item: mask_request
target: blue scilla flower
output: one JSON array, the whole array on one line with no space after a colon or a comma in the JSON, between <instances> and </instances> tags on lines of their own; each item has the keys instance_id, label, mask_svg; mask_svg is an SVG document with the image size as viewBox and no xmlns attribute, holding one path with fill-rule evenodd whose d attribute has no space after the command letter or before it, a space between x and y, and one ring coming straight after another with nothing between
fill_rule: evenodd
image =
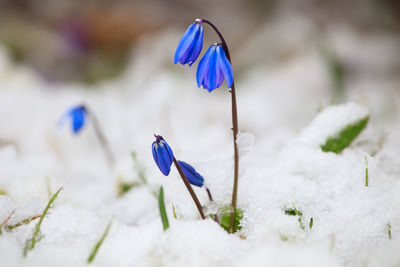
<instances>
[{"instance_id":1,"label":"blue scilla flower","mask_svg":"<svg viewBox=\"0 0 400 267\"><path fill-rule=\"evenodd\" d=\"M180 165L183 172L190 183L191 184L200 187L202 187L204 183L204 179L202 175L197 172L192 166L187 163L183 161L178 161L179 165Z\"/></svg>"},{"instance_id":2,"label":"blue scilla flower","mask_svg":"<svg viewBox=\"0 0 400 267\"><path fill-rule=\"evenodd\" d=\"M71 122L71 128L73 133L77 134L83 127L85 125L88 113L86 107L83 105L79 105L71 108L63 114L59 122L62 125L68 118Z\"/></svg>"},{"instance_id":3,"label":"blue scilla flower","mask_svg":"<svg viewBox=\"0 0 400 267\"><path fill-rule=\"evenodd\" d=\"M202 49L203 43L203 32L204 30L201 24L201 20L197 19L195 23L191 24L181 39L177 47L174 58L174 63L177 64L178 62L183 65L189 63L189 67L195 62L199 55Z\"/></svg>"},{"instance_id":4,"label":"blue scilla flower","mask_svg":"<svg viewBox=\"0 0 400 267\"><path fill-rule=\"evenodd\" d=\"M230 62L227 58L224 49L221 44L214 43L216 44L211 45L201 60L198 66L197 73L197 81L198 87L202 86L210 92L217 88L221 86L225 78L228 88L231 88L233 81L233 72L232 67Z\"/></svg>"},{"instance_id":5,"label":"blue scilla flower","mask_svg":"<svg viewBox=\"0 0 400 267\"><path fill-rule=\"evenodd\" d=\"M157 165L162 173L166 176L168 176L170 172L172 163L174 158L173 152L169 145L167 143L163 138L162 136L156 135L155 136L156 140L152 143L152 151L154 160Z\"/></svg>"}]
</instances>

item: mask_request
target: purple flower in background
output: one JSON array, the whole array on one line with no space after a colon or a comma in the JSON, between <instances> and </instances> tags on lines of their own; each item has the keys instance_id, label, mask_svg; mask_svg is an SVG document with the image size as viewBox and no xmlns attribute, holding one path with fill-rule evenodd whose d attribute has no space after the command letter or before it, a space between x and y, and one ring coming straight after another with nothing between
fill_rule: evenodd
<instances>
[{"instance_id":1,"label":"purple flower in background","mask_svg":"<svg viewBox=\"0 0 400 267\"><path fill-rule=\"evenodd\" d=\"M65 120L68 119L71 121L71 128L73 133L76 134L82 129L86 122L87 116L87 110L85 106L83 105L79 105L72 108L71 108L63 114L59 122L59 124L64 124Z\"/></svg>"},{"instance_id":2,"label":"purple flower in background","mask_svg":"<svg viewBox=\"0 0 400 267\"><path fill-rule=\"evenodd\" d=\"M177 47L174 58L174 63L177 64L178 62L183 65L188 64L188 62L190 66L195 62L199 55L202 49L203 43L203 32L204 30L201 24L201 20L197 19L195 23L191 24L181 39Z\"/></svg>"},{"instance_id":3,"label":"purple flower in background","mask_svg":"<svg viewBox=\"0 0 400 267\"><path fill-rule=\"evenodd\" d=\"M187 163L183 161L178 161L179 164L186 177L190 183L191 184L200 187L202 187L204 183L204 179L202 175L197 172L192 166Z\"/></svg>"},{"instance_id":4,"label":"purple flower in background","mask_svg":"<svg viewBox=\"0 0 400 267\"><path fill-rule=\"evenodd\" d=\"M228 88L231 88L233 81L233 72L231 64L227 58L223 47L219 44L215 43L216 44L211 45L201 60L198 66L197 73L197 81L198 87L202 86L210 92L217 88L221 86L225 78Z\"/></svg>"},{"instance_id":5,"label":"purple flower in background","mask_svg":"<svg viewBox=\"0 0 400 267\"><path fill-rule=\"evenodd\" d=\"M154 160L157 165L162 173L166 176L168 176L170 172L172 163L174 158L173 152L169 145L167 143L163 138L162 136L156 135L155 136L156 140L152 143L152 151Z\"/></svg>"}]
</instances>

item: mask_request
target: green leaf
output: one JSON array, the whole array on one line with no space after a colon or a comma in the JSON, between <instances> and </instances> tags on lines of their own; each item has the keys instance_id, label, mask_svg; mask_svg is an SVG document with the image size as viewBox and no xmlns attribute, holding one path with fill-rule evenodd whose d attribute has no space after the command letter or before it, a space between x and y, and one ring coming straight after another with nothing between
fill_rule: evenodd
<instances>
[{"instance_id":1,"label":"green leaf","mask_svg":"<svg viewBox=\"0 0 400 267\"><path fill-rule=\"evenodd\" d=\"M158 197L159 203L160 215L162 222L164 231L168 229L169 228L169 224L167 215L165 207L164 197L164 193L163 188L161 185Z\"/></svg>"},{"instance_id":2,"label":"green leaf","mask_svg":"<svg viewBox=\"0 0 400 267\"><path fill-rule=\"evenodd\" d=\"M322 151L326 152L330 152L339 153L344 149L350 145L350 144L359 134L366 126L369 120L369 116L366 117L358 121L353 124L348 125L337 134L333 137L329 137L324 145L321 145L321 147Z\"/></svg>"},{"instance_id":3,"label":"green leaf","mask_svg":"<svg viewBox=\"0 0 400 267\"><path fill-rule=\"evenodd\" d=\"M229 207L230 206L224 206L219 210L220 224L228 233L229 231L230 223L231 211ZM240 226L241 221L243 218L243 210L237 208L236 211L234 223L234 231L232 232L236 232L242 228L241 224ZM213 219L212 215L209 216Z\"/></svg>"},{"instance_id":4,"label":"green leaf","mask_svg":"<svg viewBox=\"0 0 400 267\"><path fill-rule=\"evenodd\" d=\"M25 258L26 256L29 251L34 249L36 242L40 241L43 237L40 231L41 223L42 225L43 220L47 214L48 211L51 205L55 200L60 192L63 188L61 187L51 198L48 203L41 216L40 217L39 221L36 225L31 239L26 240L24 249L23 254Z\"/></svg>"},{"instance_id":5,"label":"green leaf","mask_svg":"<svg viewBox=\"0 0 400 267\"><path fill-rule=\"evenodd\" d=\"M100 239L96 244L93 249L87 261L89 263L91 263L94 259L97 254L98 251L100 247L104 241L107 236L112 225L112 220L110 220L110 221L107 225L103 234Z\"/></svg>"}]
</instances>

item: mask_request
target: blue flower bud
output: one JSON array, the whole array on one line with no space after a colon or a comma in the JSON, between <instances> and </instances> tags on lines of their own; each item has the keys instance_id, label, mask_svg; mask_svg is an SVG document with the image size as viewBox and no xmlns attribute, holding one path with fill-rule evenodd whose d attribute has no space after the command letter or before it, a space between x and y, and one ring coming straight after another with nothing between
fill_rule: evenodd
<instances>
[{"instance_id":1,"label":"blue flower bud","mask_svg":"<svg viewBox=\"0 0 400 267\"><path fill-rule=\"evenodd\" d=\"M191 184L200 187L202 187L204 183L204 179L202 175L197 172L192 166L187 163L182 161L178 161L179 165L180 165L183 172L190 183Z\"/></svg>"},{"instance_id":2,"label":"blue flower bud","mask_svg":"<svg viewBox=\"0 0 400 267\"><path fill-rule=\"evenodd\" d=\"M154 160L157 165L162 173L166 176L168 176L170 172L172 163L174 158L173 151L163 138L162 136L156 135L155 134L156 139L152 144L152 151Z\"/></svg>"},{"instance_id":3,"label":"blue flower bud","mask_svg":"<svg viewBox=\"0 0 400 267\"><path fill-rule=\"evenodd\" d=\"M174 58L174 63L177 64L178 62L185 66L188 62L190 66L195 62L199 55L202 49L203 43L203 32L204 30L201 24L201 20L196 20L196 22L190 25L185 33L181 39L177 47Z\"/></svg>"},{"instance_id":4,"label":"blue flower bud","mask_svg":"<svg viewBox=\"0 0 400 267\"><path fill-rule=\"evenodd\" d=\"M228 88L231 88L233 81L233 72L232 67L230 62L227 58L223 47L219 44L212 44L209 48L201 60L198 66L197 73L197 81L198 87L202 86L210 92L217 88L221 86L225 78Z\"/></svg>"},{"instance_id":5,"label":"blue flower bud","mask_svg":"<svg viewBox=\"0 0 400 267\"><path fill-rule=\"evenodd\" d=\"M63 114L59 122L62 126L66 119L70 119L71 123L71 129L74 134L76 134L82 129L85 124L88 113L87 110L84 105L81 105L71 108Z\"/></svg>"}]
</instances>

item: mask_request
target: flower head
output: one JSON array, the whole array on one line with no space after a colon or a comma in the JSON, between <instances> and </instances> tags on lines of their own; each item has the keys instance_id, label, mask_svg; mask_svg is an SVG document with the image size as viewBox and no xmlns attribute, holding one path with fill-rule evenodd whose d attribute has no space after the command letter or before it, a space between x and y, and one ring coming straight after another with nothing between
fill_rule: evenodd
<instances>
[{"instance_id":1,"label":"flower head","mask_svg":"<svg viewBox=\"0 0 400 267\"><path fill-rule=\"evenodd\" d=\"M230 62L227 58L224 49L221 44L212 44L209 48L201 60L198 66L197 73L197 81L198 87L202 86L210 92L217 88L221 86L225 78L228 88L231 88L233 81L233 72L232 67Z\"/></svg>"},{"instance_id":2,"label":"flower head","mask_svg":"<svg viewBox=\"0 0 400 267\"><path fill-rule=\"evenodd\" d=\"M79 105L71 108L63 114L59 122L59 124L63 124L67 118L71 120L71 126L72 132L76 134L82 129L85 124L87 115L88 113L86 107L83 105Z\"/></svg>"},{"instance_id":3,"label":"flower head","mask_svg":"<svg viewBox=\"0 0 400 267\"><path fill-rule=\"evenodd\" d=\"M156 140L152 143L152 151L154 160L157 165L162 173L166 176L168 176L170 172L172 163L174 158L173 152L169 145L167 143L163 138L162 136L156 135L155 136Z\"/></svg>"},{"instance_id":4,"label":"flower head","mask_svg":"<svg viewBox=\"0 0 400 267\"><path fill-rule=\"evenodd\" d=\"M174 58L174 63L177 64L178 62L184 65L188 63L190 67L195 61L198 57L202 49L203 43L203 32L204 30L201 24L201 20L196 20L196 22L190 25L185 33L181 39L177 47Z\"/></svg>"},{"instance_id":5,"label":"flower head","mask_svg":"<svg viewBox=\"0 0 400 267\"><path fill-rule=\"evenodd\" d=\"M191 184L196 186L201 187L203 186L204 180L203 176L196 171L192 166L187 163L183 161L178 161L179 165L180 165L183 172L190 183Z\"/></svg>"}]
</instances>

